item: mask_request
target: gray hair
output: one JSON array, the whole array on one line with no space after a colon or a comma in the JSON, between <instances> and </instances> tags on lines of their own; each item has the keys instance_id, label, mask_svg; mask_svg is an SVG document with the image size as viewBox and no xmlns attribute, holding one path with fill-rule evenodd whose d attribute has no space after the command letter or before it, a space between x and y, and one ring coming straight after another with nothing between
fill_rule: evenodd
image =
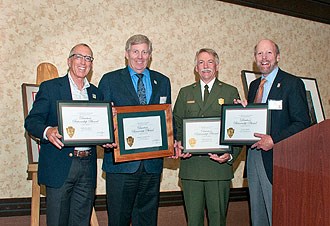
<instances>
[{"instance_id":1,"label":"gray hair","mask_svg":"<svg viewBox=\"0 0 330 226\"><path fill-rule=\"evenodd\" d=\"M91 52L91 57L93 57L93 52L89 45L88 45L84 43L80 43L78 44L73 47L72 48L70 51L69 55L69 59L75 52L75 49L79 46L84 46L88 48L89 48L89 49Z\"/></svg>"},{"instance_id":2,"label":"gray hair","mask_svg":"<svg viewBox=\"0 0 330 226\"><path fill-rule=\"evenodd\" d=\"M197 59L199 54L205 52L206 52L213 55L215 59L217 66L220 62L219 57L215 50L208 48L203 48L201 49L196 52L195 59L195 65L197 65L198 64Z\"/></svg>"},{"instance_id":3,"label":"gray hair","mask_svg":"<svg viewBox=\"0 0 330 226\"><path fill-rule=\"evenodd\" d=\"M152 43L148 38L147 36L141 34L137 34L130 37L127 41L125 47L125 51L126 51L130 50L132 45L141 44L146 44L148 45L148 49L150 54L152 53Z\"/></svg>"}]
</instances>

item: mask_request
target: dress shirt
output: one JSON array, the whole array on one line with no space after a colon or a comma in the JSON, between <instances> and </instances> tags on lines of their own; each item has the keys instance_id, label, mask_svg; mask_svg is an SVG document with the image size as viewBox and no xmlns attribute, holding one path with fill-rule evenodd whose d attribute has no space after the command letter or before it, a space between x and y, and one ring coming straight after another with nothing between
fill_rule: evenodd
<instances>
[{"instance_id":1,"label":"dress shirt","mask_svg":"<svg viewBox=\"0 0 330 226\"><path fill-rule=\"evenodd\" d=\"M78 86L75 84L69 72L68 74L70 86L72 98L72 100L88 100L88 95L87 88L91 86L86 78L84 80L84 85L82 89L83 90L79 90ZM76 147L75 150L82 151L91 149L88 147ZM47 130L52 127L50 127L48 126L45 130L43 135L44 139L48 140L47 136L46 135Z\"/></svg>"},{"instance_id":2,"label":"dress shirt","mask_svg":"<svg viewBox=\"0 0 330 226\"><path fill-rule=\"evenodd\" d=\"M212 88L215 81L215 78L213 78L208 84L204 83L201 79L200 81L201 87L200 86L202 96L202 100L204 100L204 86L207 85L208 85L208 90L210 94Z\"/></svg>"},{"instance_id":3,"label":"dress shirt","mask_svg":"<svg viewBox=\"0 0 330 226\"><path fill-rule=\"evenodd\" d=\"M264 87L263 94L262 103L266 103L267 101L268 96L273 83L278 72L278 67L276 67L269 75L265 77L266 76L262 75L262 78L264 78L266 79L265 85L264 83Z\"/></svg>"},{"instance_id":4,"label":"dress shirt","mask_svg":"<svg viewBox=\"0 0 330 226\"><path fill-rule=\"evenodd\" d=\"M142 73L138 73L133 70L129 65L128 68L133 84L134 87L136 92L137 92L138 76L137 78L136 74L143 74L142 81L144 85L146 92L147 105L149 103L152 93L152 87L151 82L150 73L148 69L145 69Z\"/></svg>"},{"instance_id":5,"label":"dress shirt","mask_svg":"<svg viewBox=\"0 0 330 226\"><path fill-rule=\"evenodd\" d=\"M72 100L88 100L88 95L87 88L91 86L90 85L87 79L88 78L84 78L84 85L82 89L80 90L73 80L69 72L68 74L70 85L71 92L72 96ZM75 150L82 151L91 149L88 147L75 147Z\"/></svg>"}]
</instances>

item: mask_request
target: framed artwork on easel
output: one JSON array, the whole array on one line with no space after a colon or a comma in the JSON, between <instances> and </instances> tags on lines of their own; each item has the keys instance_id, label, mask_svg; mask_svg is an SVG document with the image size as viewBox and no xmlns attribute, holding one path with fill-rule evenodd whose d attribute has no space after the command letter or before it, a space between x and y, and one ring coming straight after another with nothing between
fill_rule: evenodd
<instances>
[{"instance_id":1,"label":"framed artwork on easel","mask_svg":"<svg viewBox=\"0 0 330 226\"><path fill-rule=\"evenodd\" d=\"M24 114L24 118L26 117L31 109L37 93L39 89L39 86L35 84L31 84L23 83L21 87L22 87L23 107ZM25 136L27 142L28 160L29 164L38 162L39 151L40 147L39 143L39 139L36 138L30 135L29 135L26 131Z\"/></svg>"}]
</instances>

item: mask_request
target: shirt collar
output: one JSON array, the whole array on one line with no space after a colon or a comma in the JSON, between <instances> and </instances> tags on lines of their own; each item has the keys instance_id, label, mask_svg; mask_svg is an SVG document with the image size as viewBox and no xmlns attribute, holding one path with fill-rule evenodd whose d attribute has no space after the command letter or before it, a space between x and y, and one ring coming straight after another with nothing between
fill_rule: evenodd
<instances>
[{"instance_id":1,"label":"shirt collar","mask_svg":"<svg viewBox=\"0 0 330 226\"><path fill-rule=\"evenodd\" d=\"M74 88L79 90L78 87L73 80L72 76L71 75L69 71L68 74L70 85L74 87ZM86 89L90 87L90 83L88 81L86 77L84 79L84 84L83 89Z\"/></svg>"},{"instance_id":2,"label":"shirt collar","mask_svg":"<svg viewBox=\"0 0 330 226\"><path fill-rule=\"evenodd\" d=\"M209 91L212 89L212 88L215 81L215 78L214 78L206 85L208 85L209 89L208 87ZM206 84L207 83L204 83L200 78L201 87L204 88L204 87Z\"/></svg>"},{"instance_id":3,"label":"shirt collar","mask_svg":"<svg viewBox=\"0 0 330 226\"><path fill-rule=\"evenodd\" d=\"M279 66L275 67L273 71L265 77L266 76L262 75L262 78L265 78L269 84L272 84L273 82L274 81L279 69L278 67Z\"/></svg>"},{"instance_id":4,"label":"shirt collar","mask_svg":"<svg viewBox=\"0 0 330 226\"><path fill-rule=\"evenodd\" d=\"M130 74L131 76L131 77L135 75L135 74L139 74L133 70L130 66L127 66ZM149 72L147 68L145 69L144 70L141 74L144 74L144 76L148 76L149 74Z\"/></svg>"}]
</instances>

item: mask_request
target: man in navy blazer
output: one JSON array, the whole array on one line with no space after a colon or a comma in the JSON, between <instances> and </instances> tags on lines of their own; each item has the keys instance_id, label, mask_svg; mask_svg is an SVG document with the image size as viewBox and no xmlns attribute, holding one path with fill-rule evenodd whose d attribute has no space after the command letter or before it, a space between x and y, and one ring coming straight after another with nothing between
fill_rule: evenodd
<instances>
[{"instance_id":1,"label":"man in navy blazer","mask_svg":"<svg viewBox=\"0 0 330 226\"><path fill-rule=\"evenodd\" d=\"M132 225L141 226L156 226L157 222L160 182L163 165L163 159L159 158L121 163L114 163L113 150L105 150L103 165L103 169L106 173L106 185L108 216L108 226L129 226L132 220ZM165 75L147 68L152 52L152 43L145 35L134 35L127 40L125 50L125 56L128 63L127 67L105 74L102 78L99 84L99 88L102 92L105 100L110 102L115 106L133 106L147 104L171 104L171 92L170 81ZM137 76L141 76L145 93L146 102L141 102L138 95L139 77Z\"/></svg>"},{"instance_id":2,"label":"man in navy blazer","mask_svg":"<svg viewBox=\"0 0 330 226\"><path fill-rule=\"evenodd\" d=\"M305 87L301 79L295 76L283 71L277 66L280 58L280 51L278 45L271 40L265 39L259 42L255 47L254 53L257 66L262 74L261 78L255 80L250 84L247 103L254 103L262 79L266 79L263 89L262 99L261 103L268 103L268 107L271 111L271 124L270 135L255 133L255 136L261 139L250 147L248 151L247 160L247 175L249 187L252 226L263 226L272 225L272 188L273 166L273 149L274 144L306 128L310 125L310 120ZM247 105L246 100L242 105Z\"/></svg>"},{"instance_id":3,"label":"man in navy blazer","mask_svg":"<svg viewBox=\"0 0 330 226\"><path fill-rule=\"evenodd\" d=\"M40 139L40 149L38 167L38 183L46 185L47 223L48 226L68 225L89 225L95 193L96 181L96 146L80 147L66 147L61 141L62 134L59 134L58 127L57 101L62 100L102 100L102 95L95 86L91 84L87 81L86 77L92 68L93 62L93 54L91 48L85 44L78 44L71 49L67 62L69 67L68 74L63 77L57 78L41 83L33 107L25 120L25 127L28 132L34 136Z\"/></svg>"}]
</instances>

